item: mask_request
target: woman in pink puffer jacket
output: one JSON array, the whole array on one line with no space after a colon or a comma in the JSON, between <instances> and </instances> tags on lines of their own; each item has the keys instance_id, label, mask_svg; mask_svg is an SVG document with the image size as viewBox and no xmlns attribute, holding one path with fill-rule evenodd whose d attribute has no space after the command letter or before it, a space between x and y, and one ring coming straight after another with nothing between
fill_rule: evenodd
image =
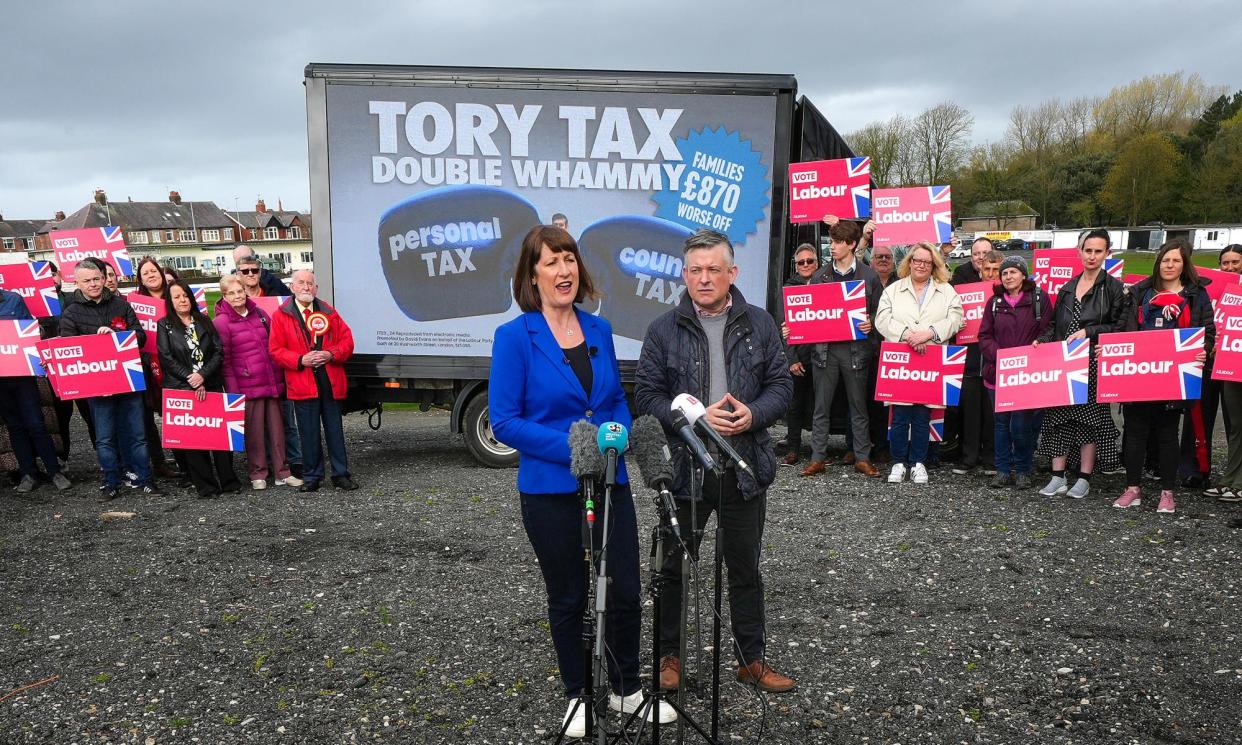
<instances>
[{"instance_id":1,"label":"woman in pink puffer jacket","mask_svg":"<svg viewBox=\"0 0 1242 745\"><path fill-rule=\"evenodd\" d=\"M222 297L217 303L214 323L222 343L224 355L223 371L226 391L245 395L245 441L248 473L253 490L261 490L267 487L269 457L272 464L277 485L300 486L301 480L291 475L287 461L285 433L279 400L285 393L284 372L269 355L268 344L271 321L267 314L248 298L240 281L235 275L225 275L220 282Z\"/></svg>"}]
</instances>

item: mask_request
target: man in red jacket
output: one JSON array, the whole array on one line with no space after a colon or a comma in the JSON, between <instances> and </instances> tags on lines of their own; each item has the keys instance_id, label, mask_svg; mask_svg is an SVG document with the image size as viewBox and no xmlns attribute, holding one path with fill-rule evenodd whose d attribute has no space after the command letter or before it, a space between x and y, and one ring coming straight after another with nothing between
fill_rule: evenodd
<instances>
[{"instance_id":1,"label":"man in red jacket","mask_svg":"<svg viewBox=\"0 0 1242 745\"><path fill-rule=\"evenodd\" d=\"M298 489L303 492L316 492L324 476L320 434L321 420L332 466L332 482L338 489L353 490L359 488L350 475L345 448L340 400L345 398L347 386L344 364L352 354L354 346L351 330L334 308L316 297L318 288L312 271L303 270L293 273L291 286L293 297L283 304L272 320L269 351L285 372L287 396L294 404L302 448L304 484Z\"/></svg>"}]
</instances>

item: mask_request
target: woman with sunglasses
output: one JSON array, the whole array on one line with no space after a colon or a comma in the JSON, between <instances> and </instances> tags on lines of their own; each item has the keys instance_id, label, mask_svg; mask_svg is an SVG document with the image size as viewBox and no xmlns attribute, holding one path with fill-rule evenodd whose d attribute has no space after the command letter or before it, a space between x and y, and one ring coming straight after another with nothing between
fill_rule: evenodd
<instances>
[{"instance_id":1,"label":"woman with sunglasses","mask_svg":"<svg viewBox=\"0 0 1242 745\"><path fill-rule=\"evenodd\" d=\"M879 303L875 324L886 341L905 344L918 354L925 354L928 344L945 344L965 325L960 297L949 283L950 275L936 246L924 241L912 247L898 269L899 281L885 288ZM905 479L908 469L912 483L925 484L928 480L925 462L928 450L930 407L921 405L894 404L889 434L890 446L893 463L888 479L888 483L900 483Z\"/></svg>"}]
</instances>

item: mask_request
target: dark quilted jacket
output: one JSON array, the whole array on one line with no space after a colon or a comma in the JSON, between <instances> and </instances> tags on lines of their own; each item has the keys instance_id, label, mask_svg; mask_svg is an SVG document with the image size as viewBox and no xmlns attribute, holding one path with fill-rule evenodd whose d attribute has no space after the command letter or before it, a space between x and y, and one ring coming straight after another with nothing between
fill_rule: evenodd
<instances>
[{"instance_id":1,"label":"dark quilted jacket","mask_svg":"<svg viewBox=\"0 0 1242 745\"><path fill-rule=\"evenodd\" d=\"M776 460L767 427L783 419L792 394L792 382L777 325L764 309L747 304L740 292L734 286L725 334L728 391L751 409L753 422L750 432L730 438L731 444L755 471L754 477L738 472L739 491L746 500L761 495L776 477ZM691 455L672 429L671 401L677 394L688 393L708 403L709 377L707 339L687 292L678 307L659 317L648 327L637 366L634 396L636 411L658 418L668 434L676 476L672 491L680 498L688 497Z\"/></svg>"}]
</instances>

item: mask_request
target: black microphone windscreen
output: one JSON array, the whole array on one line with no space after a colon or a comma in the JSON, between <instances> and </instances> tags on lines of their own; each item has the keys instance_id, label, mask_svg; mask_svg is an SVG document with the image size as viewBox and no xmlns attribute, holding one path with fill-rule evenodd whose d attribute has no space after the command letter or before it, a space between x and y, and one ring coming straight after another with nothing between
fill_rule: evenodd
<instances>
[{"instance_id":1,"label":"black microphone windscreen","mask_svg":"<svg viewBox=\"0 0 1242 745\"><path fill-rule=\"evenodd\" d=\"M571 473L578 479L596 479L602 476L605 470L605 463L597 445L598 427L586 420L577 420L571 425L568 436L568 440L571 451Z\"/></svg>"},{"instance_id":2,"label":"black microphone windscreen","mask_svg":"<svg viewBox=\"0 0 1242 745\"><path fill-rule=\"evenodd\" d=\"M643 415L634 420L630 433L630 450L633 462L637 465L644 483L650 488L656 489L669 487L674 477L674 471L668 456L669 451L666 437L662 426L657 419L649 415Z\"/></svg>"}]
</instances>

